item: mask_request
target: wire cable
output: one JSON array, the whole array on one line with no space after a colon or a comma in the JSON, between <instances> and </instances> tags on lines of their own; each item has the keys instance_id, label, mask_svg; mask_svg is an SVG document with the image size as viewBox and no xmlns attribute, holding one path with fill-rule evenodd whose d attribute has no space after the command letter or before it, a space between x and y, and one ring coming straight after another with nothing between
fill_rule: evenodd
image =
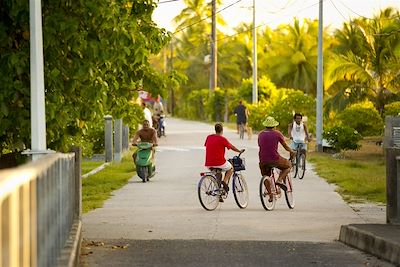
<instances>
[{"instance_id":1,"label":"wire cable","mask_svg":"<svg viewBox=\"0 0 400 267\"><path fill-rule=\"evenodd\" d=\"M201 22L212 17L212 15L211 15L209 16L208 16L195 22L180 29L175 31L173 34L175 34L184 30ZM237 1L217 11L216 14L217 14L230 7L231 7L236 4L242 1L243 0L237 0Z\"/></svg>"},{"instance_id":2,"label":"wire cable","mask_svg":"<svg viewBox=\"0 0 400 267\"><path fill-rule=\"evenodd\" d=\"M234 34L232 35L226 36L219 39L216 40L219 41L229 38L234 37L243 33L245 33L253 30L254 29L254 25L253 27L251 27L247 30L242 31ZM296 11L298 12L295 13L297 13L313 7L319 4L319 2L313 4ZM276 19L271 19L271 20L256 26L255 28L257 29L258 28L266 25L275 20ZM327 0L322 0L325 1Z\"/></svg>"},{"instance_id":3,"label":"wire cable","mask_svg":"<svg viewBox=\"0 0 400 267\"><path fill-rule=\"evenodd\" d=\"M377 20L374 18L370 18L362 15L358 13L350 8L345 4L344 5L343 1L340 1L341 4L347 9L351 12L358 16L368 20ZM379 19L386 20L392 20L399 19L400 17L400 16L394 16L396 17L386 18L381 18Z\"/></svg>"},{"instance_id":4,"label":"wire cable","mask_svg":"<svg viewBox=\"0 0 400 267\"><path fill-rule=\"evenodd\" d=\"M166 1L161 1L157 3L160 4L161 4L173 2L179 1L181 0L164 0Z\"/></svg>"},{"instance_id":5,"label":"wire cable","mask_svg":"<svg viewBox=\"0 0 400 267\"><path fill-rule=\"evenodd\" d=\"M330 0L330 1L333 6L337 11L343 18L345 21L350 19L348 18L346 18L342 13L336 6L332 0Z\"/></svg>"}]
</instances>

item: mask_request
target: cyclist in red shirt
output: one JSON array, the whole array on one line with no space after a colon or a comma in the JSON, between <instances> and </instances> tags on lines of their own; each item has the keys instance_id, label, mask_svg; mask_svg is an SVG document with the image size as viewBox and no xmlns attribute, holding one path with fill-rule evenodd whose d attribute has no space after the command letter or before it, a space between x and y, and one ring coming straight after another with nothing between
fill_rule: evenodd
<instances>
[{"instance_id":1,"label":"cyclist in red shirt","mask_svg":"<svg viewBox=\"0 0 400 267\"><path fill-rule=\"evenodd\" d=\"M208 135L205 141L206 153L205 166L208 168L219 168L226 173L225 174L224 178L221 182L226 192L230 191L228 185L231 177L233 173L233 168L231 163L225 159L225 148L230 149L237 152L243 152L244 149L240 150L231 144L223 135L223 125L220 123L215 123L215 134Z\"/></svg>"}]
</instances>

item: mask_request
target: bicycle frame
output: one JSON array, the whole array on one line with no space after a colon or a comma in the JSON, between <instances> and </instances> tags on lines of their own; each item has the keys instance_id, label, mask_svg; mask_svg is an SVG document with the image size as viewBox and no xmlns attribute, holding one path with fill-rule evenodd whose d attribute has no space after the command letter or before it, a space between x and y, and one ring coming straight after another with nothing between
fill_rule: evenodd
<instances>
[{"instance_id":1,"label":"bicycle frame","mask_svg":"<svg viewBox=\"0 0 400 267\"><path fill-rule=\"evenodd\" d=\"M228 195L228 191L225 190L222 186L222 170L218 168L211 168L210 171L200 173L201 177L198 186L198 196L201 204L204 209L209 210L214 210L219 204L219 202L224 202L223 199L226 199ZM246 208L248 203L248 193L247 184L244 178L241 174L240 171L245 169L244 164L244 158L243 161L239 161L241 153L229 161L237 163L233 165L232 185L232 189L236 204L242 209Z\"/></svg>"},{"instance_id":2,"label":"bicycle frame","mask_svg":"<svg viewBox=\"0 0 400 267\"><path fill-rule=\"evenodd\" d=\"M270 176L266 175L261 178L260 185L260 197L262 205L264 209L269 211L275 209L275 204L278 198L282 197L282 189L276 183L275 177L277 170L275 167L272 167ZM287 187L287 191L284 191L286 202L289 208L292 209L294 208L293 193L293 186L292 181L289 174L287 175L285 183ZM270 192L268 192L267 185L264 183L268 180L269 182L269 188ZM273 198L270 200L271 193ZM268 201L266 198L268 195Z\"/></svg>"}]
</instances>

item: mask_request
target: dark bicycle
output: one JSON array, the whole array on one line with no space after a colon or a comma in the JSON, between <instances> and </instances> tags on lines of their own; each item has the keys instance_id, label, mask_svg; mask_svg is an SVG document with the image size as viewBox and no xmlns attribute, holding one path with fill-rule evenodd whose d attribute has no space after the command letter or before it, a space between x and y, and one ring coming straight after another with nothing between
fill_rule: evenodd
<instances>
[{"instance_id":1,"label":"dark bicycle","mask_svg":"<svg viewBox=\"0 0 400 267\"><path fill-rule=\"evenodd\" d=\"M298 177L299 179L303 179L304 177L305 172L306 168L306 157L305 153L306 153L305 147L305 143L300 141L295 141L294 139L295 148L294 150L296 153L295 157L292 158L292 166L291 171L293 179L294 178Z\"/></svg>"},{"instance_id":2,"label":"dark bicycle","mask_svg":"<svg viewBox=\"0 0 400 267\"><path fill-rule=\"evenodd\" d=\"M209 172L200 173L201 178L198 184L198 196L201 206L205 209L210 211L216 209L220 203L220 199L227 199L228 194L223 187L221 182L222 180L222 170L218 168L210 168ZM245 164L244 159L240 157L241 153L237 156L235 156L228 160L232 163L234 171L232 177L232 187L235 201L239 208L243 209L247 207L249 198L247 184L243 176L240 172L245 169Z\"/></svg>"}]
</instances>

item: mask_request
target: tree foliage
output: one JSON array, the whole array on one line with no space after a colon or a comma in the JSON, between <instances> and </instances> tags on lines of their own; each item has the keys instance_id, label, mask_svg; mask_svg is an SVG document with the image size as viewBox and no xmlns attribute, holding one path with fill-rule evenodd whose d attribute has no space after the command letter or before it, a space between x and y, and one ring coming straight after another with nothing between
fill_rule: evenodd
<instances>
[{"instance_id":1,"label":"tree foliage","mask_svg":"<svg viewBox=\"0 0 400 267\"><path fill-rule=\"evenodd\" d=\"M150 86L156 84L158 88L165 86L167 78L154 71L148 62L149 55L157 53L170 39L165 30L157 28L150 18L155 6L152 1L146 0L129 1L125 0L112 1L112 0L99 1L91 0L65 1L42 0L44 65L46 104L46 118L48 147L57 150L63 150L70 144L71 136L83 137L99 123L103 123L103 116L110 113L115 118L121 118L132 127L136 127L139 114L136 107L130 103L137 95L136 89L140 86ZM5 0L0 7L0 64L1 68L0 83L0 148L16 149L16 143L29 144L30 134L30 117L29 113L30 103L29 40L29 1L17 0L9 1Z\"/></svg>"}]
</instances>

